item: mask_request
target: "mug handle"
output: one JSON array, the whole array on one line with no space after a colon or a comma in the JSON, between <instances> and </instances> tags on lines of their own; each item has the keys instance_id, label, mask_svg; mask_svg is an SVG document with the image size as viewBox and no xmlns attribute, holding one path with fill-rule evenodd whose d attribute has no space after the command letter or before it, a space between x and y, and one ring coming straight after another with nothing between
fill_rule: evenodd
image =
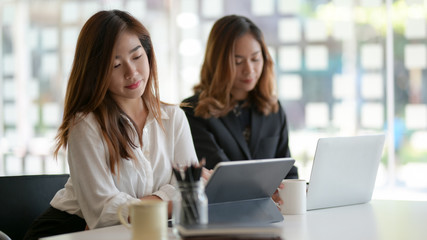
<instances>
[{"instance_id":1,"label":"mug handle","mask_svg":"<svg viewBox=\"0 0 427 240\"><path fill-rule=\"evenodd\" d=\"M129 207L128 204L123 204L119 206L118 211L118 217L121 223L126 227L130 229L131 229L131 225L128 222L128 221L123 218L122 211L123 207L127 207L127 208Z\"/></svg>"}]
</instances>

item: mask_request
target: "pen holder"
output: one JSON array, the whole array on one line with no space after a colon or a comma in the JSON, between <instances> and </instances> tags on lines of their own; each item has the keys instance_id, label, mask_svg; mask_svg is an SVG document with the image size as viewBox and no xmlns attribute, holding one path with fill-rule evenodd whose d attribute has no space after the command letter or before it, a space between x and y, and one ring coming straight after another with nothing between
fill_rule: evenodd
<instances>
[{"instance_id":1,"label":"pen holder","mask_svg":"<svg viewBox=\"0 0 427 240\"><path fill-rule=\"evenodd\" d=\"M180 199L175 201L174 206L174 224L185 225L200 225L208 223L208 200L204 190L204 185L200 180L195 182L179 182L178 185L180 191L181 197Z\"/></svg>"}]
</instances>

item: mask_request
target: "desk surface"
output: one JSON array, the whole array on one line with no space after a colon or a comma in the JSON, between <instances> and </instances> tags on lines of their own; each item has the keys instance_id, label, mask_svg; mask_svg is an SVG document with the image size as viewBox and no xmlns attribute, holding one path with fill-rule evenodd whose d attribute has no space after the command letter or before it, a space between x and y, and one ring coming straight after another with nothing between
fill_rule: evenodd
<instances>
[{"instance_id":1,"label":"desk surface","mask_svg":"<svg viewBox=\"0 0 427 240\"><path fill-rule=\"evenodd\" d=\"M370 203L350 206L308 211L305 215L284 215L284 222L276 223L282 227L282 238L288 240L296 239L318 240L345 239L350 240L355 239L374 240L378 239L382 240L407 239L416 240L427 239L427 229L426 225L427 213L427 202L405 201L372 200ZM122 225L87 231L61 235L47 238L43 238L43 240L131 240L131 232ZM179 239L170 230L169 240Z\"/></svg>"}]
</instances>

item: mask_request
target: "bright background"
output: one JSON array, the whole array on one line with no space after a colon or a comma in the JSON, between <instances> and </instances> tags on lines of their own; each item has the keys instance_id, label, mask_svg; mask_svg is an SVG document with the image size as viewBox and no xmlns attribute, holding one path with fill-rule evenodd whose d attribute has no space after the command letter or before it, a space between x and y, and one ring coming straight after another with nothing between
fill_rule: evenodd
<instances>
[{"instance_id":1,"label":"bright background","mask_svg":"<svg viewBox=\"0 0 427 240\"><path fill-rule=\"evenodd\" d=\"M427 24L427 0L309 0L79 0L20 0L10 1L0 1L0 175L12 175L68 172L64 152L56 162L52 157L52 143L61 119L65 89L73 58L77 37L81 28L87 19L96 12L103 9L120 9L128 11L143 22L152 34L159 70L161 97L164 102L177 103L192 94L192 86L197 83L207 37L214 21L224 15L235 14L248 16L262 29L271 54L274 58L277 77L277 93L288 115L292 156L296 159L301 178L309 180L311 167L317 141L320 137L345 136L386 132L387 140L378 174L374 198L427 200Z\"/></svg>"}]
</instances>

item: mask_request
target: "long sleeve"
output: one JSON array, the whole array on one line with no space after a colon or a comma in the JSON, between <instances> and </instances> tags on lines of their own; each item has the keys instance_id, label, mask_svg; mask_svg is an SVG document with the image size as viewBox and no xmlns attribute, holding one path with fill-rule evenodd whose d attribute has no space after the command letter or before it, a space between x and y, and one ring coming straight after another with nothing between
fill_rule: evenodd
<instances>
[{"instance_id":1,"label":"long sleeve","mask_svg":"<svg viewBox=\"0 0 427 240\"><path fill-rule=\"evenodd\" d=\"M70 133L68 145L68 161L70 169L70 178L65 187L58 192L51 202L52 206L58 209L84 218L90 229L119 224L117 212L119 206L130 203L145 196L152 195L158 196L165 201L173 200L177 195L179 190L175 188L175 179L172 173L173 164L189 165L198 162L195 152L188 123L182 110L176 106L161 104L161 116L162 126L156 121L152 114L148 116L143 131L143 145L137 145L133 150L136 160L120 159L120 167L115 175L110 172L108 149L94 115L90 114L73 127ZM127 212L124 207L123 216L127 217ZM135 143L139 142L135 139Z\"/></svg>"},{"instance_id":2,"label":"long sleeve","mask_svg":"<svg viewBox=\"0 0 427 240\"><path fill-rule=\"evenodd\" d=\"M170 174L169 181L163 182L160 178L156 181L153 194L158 196L164 200L169 201L174 199L178 195L178 191L175 187L176 179L171 175L172 170L171 167L178 164L182 166L188 166L192 164L196 164L198 161L195 151L189 125L184 113L182 110L175 106L168 106L166 114L170 118L164 121L165 126L168 126L168 130L165 135L160 133L157 136L165 137L165 141L169 143L162 146L158 146L158 149L165 154L169 154L171 164L163 166L161 171L165 171L165 167ZM164 174L158 174L159 177ZM170 127L168 123L171 123Z\"/></svg>"},{"instance_id":3,"label":"long sleeve","mask_svg":"<svg viewBox=\"0 0 427 240\"><path fill-rule=\"evenodd\" d=\"M195 116L194 109L198 103L198 95L185 99L183 107L189 122L196 152L199 158L206 157L207 162L206 167L210 169L214 168L219 162L240 160L263 159L286 157L290 157L288 127L285 112L279 104L279 111L268 115L264 115L253 108L250 109L251 113L251 137L249 145L245 140L239 121L233 113L217 118L212 117L206 119L201 117ZM298 178L297 169L295 165L287 176L289 178Z\"/></svg>"},{"instance_id":4,"label":"long sleeve","mask_svg":"<svg viewBox=\"0 0 427 240\"><path fill-rule=\"evenodd\" d=\"M70 169L74 193L84 218L91 229L98 227L113 225L118 223L117 214L117 207L129 201L135 200L137 196L131 196L124 192L119 191L115 184L112 174L108 165L108 150L102 139L100 131L93 118L93 114L82 120L71 129L68 145L68 162Z\"/></svg>"}]
</instances>

